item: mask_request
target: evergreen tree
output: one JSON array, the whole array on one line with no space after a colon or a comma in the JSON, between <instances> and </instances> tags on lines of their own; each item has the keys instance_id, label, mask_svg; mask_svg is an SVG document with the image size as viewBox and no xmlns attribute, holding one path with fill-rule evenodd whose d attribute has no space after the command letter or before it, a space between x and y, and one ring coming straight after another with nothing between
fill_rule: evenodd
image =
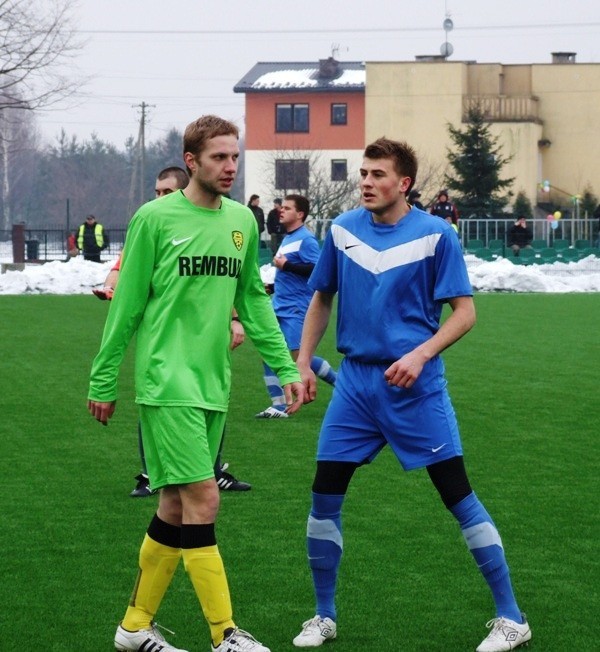
<instances>
[{"instance_id":1,"label":"evergreen tree","mask_svg":"<svg viewBox=\"0 0 600 652\"><path fill-rule=\"evenodd\" d=\"M512 194L509 190L515 178L500 179L501 170L510 159L502 156L497 137L492 136L481 109L476 106L468 110L465 129L458 129L448 123L448 130L455 147L448 151L448 160L453 170L453 175L446 175L446 186L454 192L454 200L461 214L466 217L474 215L478 217L488 217L501 211L508 203Z\"/></svg>"},{"instance_id":2,"label":"evergreen tree","mask_svg":"<svg viewBox=\"0 0 600 652\"><path fill-rule=\"evenodd\" d=\"M531 203L525 192L521 190L517 195L514 202L513 207L513 212L515 216L522 216L528 219L533 219L533 212Z\"/></svg>"},{"instance_id":3,"label":"evergreen tree","mask_svg":"<svg viewBox=\"0 0 600 652\"><path fill-rule=\"evenodd\" d=\"M580 208L582 216L586 216L586 214L589 219L593 216L598 205L598 200L592 191L591 187L588 184L585 188L580 201Z\"/></svg>"}]
</instances>

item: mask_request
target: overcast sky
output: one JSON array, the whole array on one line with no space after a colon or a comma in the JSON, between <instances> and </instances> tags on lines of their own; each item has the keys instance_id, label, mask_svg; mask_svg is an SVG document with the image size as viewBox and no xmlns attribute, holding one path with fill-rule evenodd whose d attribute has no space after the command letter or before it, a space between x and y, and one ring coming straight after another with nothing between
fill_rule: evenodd
<instances>
[{"instance_id":1,"label":"overcast sky","mask_svg":"<svg viewBox=\"0 0 600 652\"><path fill-rule=\"evenodd\" d=\"M233 94L233 87L257 61L316 61L334 54L338 59L350 61L406 61L423 54L437 54L447 37L442 26L448 13L455 27L447 36L454 49L450 60L510 63L550 63L552 51L577 52L577 62L600 63L600 9L597 0L573 0L553 5L546 0L505 0L501 3L482 0L381 0L371 3L360 0L232 0L225 2L194 0L79 0L72 21L86 45L74 62L82 76L89 78L74 106L40 114L38 121L44 140L53 140L61 130L88 139L92 132L120 147L129 135L137 136L141 102L148 104L146 142L159 138L173 126L180 128L204 113L216 113L243 126L244 108L243 95Z\"/></svg>"}]
</instances>

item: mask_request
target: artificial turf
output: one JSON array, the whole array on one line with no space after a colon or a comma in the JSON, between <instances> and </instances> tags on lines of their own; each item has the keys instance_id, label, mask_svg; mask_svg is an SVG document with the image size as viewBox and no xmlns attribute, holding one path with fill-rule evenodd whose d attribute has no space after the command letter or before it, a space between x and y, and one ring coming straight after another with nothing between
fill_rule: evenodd
<instances>
[{"instance_id":1,"label":"artificial turf","mask_svg":"<svg viewBox=\"0 0 600 652\"><path fill-rule=\"evenodd\" d=\"M4 497L4 517L0 533L0 573L3 599L0 611L0 649L98 652L112 649L114 630L125 609L135 576L139 544L156 505L156 498L131 499L128 494L139 471L131 350L121 370L121 392L115 416L107 429L94 422L86 410L87 379L92 358L98 348L107 305L89 296L0 296L0 473ZM519 603L527 613L534 634L530 648L542 651L597 650L598 573L598 410L600 297L592 294L544 295L476 295L478 322L473 331L444 354L451 396L458 414L470 481L493 517L503 539ZM371 465L359 470L350 488L344 510L345 549L339 581L338 638L325 646L332 652L391 650L451 652L474 649L486 632L483 624L494 616L492 600L451 516L444 510L424 471L404 473L388 450ZM318 429L331 389L321 383L319 399L288 420L256 421L252 415L268 405L259 357L250 342L233 352L233 389L224 453L234 475L253 484L250 493L223 493L217 532L230 583L236 620L276 652L293 651L291 639L313 612L312 588L305 558L305 531ZM178 633L170 642L193 652L210 650L208 631L185 573L179 569L156 620ZM319 352L336 365L340 361L330 328Z\"/></svg>"}]
</instances>

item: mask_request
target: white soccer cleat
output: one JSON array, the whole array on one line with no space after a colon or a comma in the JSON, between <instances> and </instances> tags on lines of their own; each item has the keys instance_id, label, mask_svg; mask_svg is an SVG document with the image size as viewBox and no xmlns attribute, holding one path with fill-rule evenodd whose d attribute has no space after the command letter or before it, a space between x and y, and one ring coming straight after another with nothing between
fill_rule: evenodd
<instances>
[{"instance_id":1,"label":"white soccer cleat","mask_svg":"<svg viewBox=\"0 0 600 652\"><path fill-rule=\"evenodd\" d=\"M337 630L336 623L331 619L327 617L324 619L317 615L310 620L304 622L302 626L302 631L292 640L295 647L318 647L328 640L332 640L336 638L337 634Z\"/></svg>"},{"instance_id":2,"label":"white soccer cleat","mask_svg":"<svg viewBox=\"0 0 600 652\"><path fill-rule=\"evenodd\" d=\"M507 618L501 617L490 620L486 625L487 629L492 629L488 635L476 649L476 652L504 652L512 650L528 642L531 638L531 631L524 614L523 616L524 622L521 624Z\"/></svg>"},{"instance_id":3,"label":"white soccer cleat","mask_svg":"<svg viewBox=\"0 0 600 652\"><path fill-rule=\"evenodd\" d=\"M176 648L168 643L157 628L153 622L151 629L132 631L125 630L120 624L116 632L114 641L115 649L121 652L144 652L148 651L157 652L189 652L186 650Z\"/></svg>"},{"instance_id":4,"label":"white soccer cleat","mask_svg":"<svg viewBox=\"0 0 600 652\"><path fill-rule=\"evenodd\" d=\"M212 652L271 652L270 649L263 645L247 632L238 628L225 631L226 637L217 647L211 646Z\"/></svg>"},{"instance_id":5,"label":"white soccer cleat","mask_svg":"<svg viewBox=\"0 0 600 652\"><path fill-rule=\"evenodd\" d=\"M283 410L279 410L271 406L256 414L255 413L255 418L262 419L273 419L288 418L288 414Z\"/></svg>"}]
</instances>

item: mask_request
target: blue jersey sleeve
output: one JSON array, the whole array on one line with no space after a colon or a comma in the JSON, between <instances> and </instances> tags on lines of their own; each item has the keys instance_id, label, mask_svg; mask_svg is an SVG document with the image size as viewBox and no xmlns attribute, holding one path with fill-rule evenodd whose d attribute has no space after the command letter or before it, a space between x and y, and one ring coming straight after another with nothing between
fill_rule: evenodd
<instances>
[{"instance_id":1,"label":"blue jersey sleeve","mask_svg":"<svg viewBox=\"0 0 600 652\"><path fill-rule=\"evenodd\" d=\"M473 292L459 241L454 232L447 229L442 235L436 246L435 265L436 269L435 279L434 298L437 302L461 296L472 296Z\"/></svg>"},{"instance_id":2,"label":"blue jersey sleeve","mask_svg":"<svg viewBox=\"0 0 600 652\"><path fill-rule=\"evenodd\" d=\"M302 263L316 263L320 256L320 250L319 245L315 237L307 237L302 240L299 252L299 258Z\"/></svg>"},{"instance_id":3,"label":"blue jersey sleeve","mask_svg":"<svg viewBox=\"0 0 600 652\"><path fill-rule=\"evenodd\" d=\"M331 230L329 230L324 241L323 247L318 255L318 259L314 269L308 281L308 286L314 291L319 291L332 294L338 291L338 272L337 249L334 243Z\"/></svg>"}]
</instances>

